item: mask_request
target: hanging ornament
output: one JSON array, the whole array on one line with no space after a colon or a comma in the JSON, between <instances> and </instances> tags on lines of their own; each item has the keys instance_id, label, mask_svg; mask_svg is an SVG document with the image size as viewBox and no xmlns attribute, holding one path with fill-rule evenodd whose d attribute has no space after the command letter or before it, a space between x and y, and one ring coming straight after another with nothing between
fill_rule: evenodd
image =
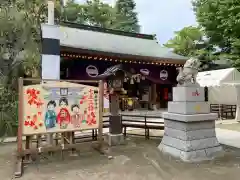
<instances>
[{"instance_id":1,"label":"hanging ornament","mask_svg":"<svg viewBox=\"0 0 240 180\"><path fill-rule=\"evenodd\" d=\"M134 79L132 78L131 77L130 84L134 84Z\"/></svg>"},{"instance_id":2,"label":"hanging ornament","mask_svg":"<svg viewBox=\"0 0 240 180\"><path fill-rule=\"evenodd\" d=\"M114 90L115 89L111 88L110 87L109 94L114 94Z\"/></svg>"},{"instance_id":3,"label":"hanging ornament","mask_svg":"<svg viewBox=\"0 0 240 180\"><path fill-rule=\"evenodd\" d=\"M128 79L125 75L124 80L125 83L126 81L127 83Z\"/></svg>"},{"instance_id":4,"label":"hanging ornament","mask_svg":"<svg viewBox=\"0 0 240 180\"><path fill-rule=\"evenodd\" d=\"M69 75L69 69L67 67L66 72L66 76L68 79Z\"/></svg>"},{"instance_id":5,"label":"hanging ornament","mask_svg":"<svg viewBox=\"0 0 240 180\"><path fill-rule=\"evenodd\" d=\"M137 91L137 95L140 95L140 93L141 92Z\"/></svg>"},{"instance_id":6,"label":"hanging ornament","mask_svg":"<svg viewBox=\"0 0 240 180\"><path fill-rule=\"evenodd\" d=\"M138 75L137 78L136 82L137 80L137 83L140 83L140 75Z\"/></svg>"}]
</instances>

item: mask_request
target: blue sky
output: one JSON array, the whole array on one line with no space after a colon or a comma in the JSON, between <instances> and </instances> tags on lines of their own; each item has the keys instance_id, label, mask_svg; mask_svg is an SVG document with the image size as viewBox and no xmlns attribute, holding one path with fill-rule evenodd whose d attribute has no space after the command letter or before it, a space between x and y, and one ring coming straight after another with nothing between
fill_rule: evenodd
<instances>
[{"instance_id":1,"label":"blue sky","mask_svg":"<svg viewBox=\"0 0 240 180\"><path fill-rule=\"evenodd\" d=\"M151 34L157 34L157 37L160 44L162 44L174 36L174 32L181 29L186 26L194 25L198 24L196 22L195 16L192 9L191 0L135 0L136 4L136 9L138 13L139 22L141 26L142 33ZM104 2L114 4L115 0L101 0ZM85 0L76 0L82 2Z\"/></svg>"}]
</instances>

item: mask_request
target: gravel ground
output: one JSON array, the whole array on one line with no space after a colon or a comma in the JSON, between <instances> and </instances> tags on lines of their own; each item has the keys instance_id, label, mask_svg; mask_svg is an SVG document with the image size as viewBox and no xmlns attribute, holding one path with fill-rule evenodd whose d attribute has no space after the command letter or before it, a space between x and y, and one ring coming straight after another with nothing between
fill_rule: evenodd
<instances>
[{"instance_id":1,"label":"gravel ground","mask_svg":"<svg viewBox=\"0 0 240 180\"><path fill-rule=\"evenodd\" d=\"M115 158L109 159L88 147L81 144L78 157L70 157L66 151L63 159L61 159L59 154L57 154L52 157L47 159L41 158L41 162L35 162L25 167L24 175L19 180L49 180L53 179L62 180L123 180L208 180L213 179L224 180L228 179L235 180L239 179L240 173L240 149L225 148L225 156L216 160L195 164L184 163L168 156L162 155L156 148L160 141L160 139L150 140L145 140L142 138L131 137L126 140L126 145L115 147L111 149L111 154ZM10 180L13 173L13 160L12 153L17 145L14 144L0 145L0 175L2 180Z\"/></svg>"}]
</instances>

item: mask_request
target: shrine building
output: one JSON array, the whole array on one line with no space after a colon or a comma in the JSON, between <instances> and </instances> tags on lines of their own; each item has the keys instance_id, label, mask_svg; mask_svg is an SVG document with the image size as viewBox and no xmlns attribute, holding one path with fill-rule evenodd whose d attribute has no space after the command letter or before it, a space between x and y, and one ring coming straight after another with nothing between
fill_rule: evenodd
<instances>
[{"instance_id":1,"label":"shrine building","mask_svg":"<svg viewBox=\"0 0 240 180\"><path fill-rule=\"evenodd\" d=\"M176 54L158 44L157 41L153 35L126 32L90 26L64 22L60 26L43 24L42 28L43 46L42 79L55 78L85 80L92 80L108 68L120 64L123 70L134 75L140 74L143 76L134 76L138 78L124 79L124 90L127 92L121 96L121 109L125 111L124 100L132 98L135 104L134 109L142 107L146 109L167 108L167 102L172 100L172 87L176 85L177 67L183 66L187 58Z\"/></svg>"}]
</instances>

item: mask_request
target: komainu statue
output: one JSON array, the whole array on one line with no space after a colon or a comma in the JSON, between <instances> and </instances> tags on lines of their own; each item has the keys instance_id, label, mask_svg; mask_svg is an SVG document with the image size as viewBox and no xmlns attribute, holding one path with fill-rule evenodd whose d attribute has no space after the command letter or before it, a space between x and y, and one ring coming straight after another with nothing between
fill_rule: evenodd
<instances>
[{"instance_id":1,"label":"komainu statue","mask_svg":"<svg viewBox=\"0 0 240 180\"><path fill-rule=\"evenodd\" d=\"M187 86L196 85L196 77L198 73L199 68L201 64L201 62L196 58L191 58L187 60L183 67L178 68L179 72L177 79L178 85Z\"/></svg>"}]
</instances>

